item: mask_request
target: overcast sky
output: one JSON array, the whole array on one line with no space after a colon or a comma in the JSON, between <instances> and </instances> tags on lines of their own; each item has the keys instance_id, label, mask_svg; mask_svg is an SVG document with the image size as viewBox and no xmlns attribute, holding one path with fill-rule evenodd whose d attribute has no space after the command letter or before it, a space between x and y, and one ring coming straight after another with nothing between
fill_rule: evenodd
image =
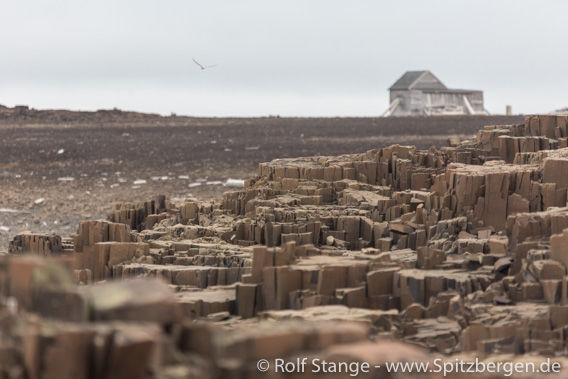
<instances>
[{"instance_id":1,"label":"overcast sky","mask_svg":"<svg viewBox=\"0 0 568 379\"><path fill-rule=\"evenodd\" d=\"M486 108L492 113L504 113L506 104L511 104L515 113L549 112L568 105L568 0L508 0L444 1L428 0L383 1L283 0L195 1L187 0L3 1L0 9L0 105L26 104L35 108L63 108L79 110L118 108L137 111L204 116L377 116L388 107L388 88L407 70L429 69L450 88L480 89L484 91ZM192 57L206 65L215 64L219 66L202 71L192 61Z\"/></svg>"}]
</instances>

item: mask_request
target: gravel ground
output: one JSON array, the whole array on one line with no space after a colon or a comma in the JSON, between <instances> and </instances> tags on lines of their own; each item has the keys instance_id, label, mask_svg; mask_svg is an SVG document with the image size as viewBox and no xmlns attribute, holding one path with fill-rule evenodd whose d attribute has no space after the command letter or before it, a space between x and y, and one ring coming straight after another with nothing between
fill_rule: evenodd
<instances>
[{"instance_id":1,"label":"gravel ground","mask_svg":"<svg viewBox=\"0 0 568 379\"><path fill-rule=\"evenodd\" d=\"M272 118L236 119L171 117L115 111L98 112L30 111L18 114L9 109L0 109L0 235L0 251L7 249L8 241L16 234L24 230L68 235L75 232L79 220L103 218L116 202L147 200L164 193L170 199L193 197L199 199L220 198L228 188L222 185L228 178L245 179L256 173L259 163L277 158L316 155L334 155L362 152L396 143L416 146L423 149L433 146L444 146L449 135L467 139L485 125L520 123L525 119L520 116L511 117L461 116L397 118Z\"/></svg>"}]
</instances>

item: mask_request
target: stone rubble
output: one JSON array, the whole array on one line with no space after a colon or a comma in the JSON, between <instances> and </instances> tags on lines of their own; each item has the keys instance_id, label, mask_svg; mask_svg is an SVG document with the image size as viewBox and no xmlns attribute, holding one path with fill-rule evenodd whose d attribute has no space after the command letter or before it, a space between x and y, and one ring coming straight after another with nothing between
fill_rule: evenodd
<instances>
[{"instance_id":1,"label":"stone rubble","mask_svg":"<svg viewBox=\"0 0 568 379\"><path fill-rule=\"evenodd\" d=\"M142 203L118 204L106 220L82 221L72 238L28 232L15 236L6 255L0 257L0 378L108 378L279 377L255 370L258 359L309 357L375 362L392 360L431 361L437 356L449 360L459 357L524 361L531 357L551 357L568 364L568 203L568 125L567 116L528 116L524 125L487 126L471 141L428 151L397 145L353 155L280 159L260 164L258 175L245 181L244 189L227 191L221 201L173 203L162 196ZM433 373L422 377L442 377Z\"/></svg>"}]
</instances>

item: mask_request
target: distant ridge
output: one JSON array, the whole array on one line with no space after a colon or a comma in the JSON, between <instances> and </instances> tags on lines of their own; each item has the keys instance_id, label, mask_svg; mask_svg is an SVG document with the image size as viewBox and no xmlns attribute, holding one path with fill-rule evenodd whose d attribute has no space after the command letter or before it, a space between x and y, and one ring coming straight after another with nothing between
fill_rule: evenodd
<instances>
[{"instance_id":1,"label":"distant ridge","mask_svg":"<svg viewBox=\"0 0 568 379\"><path fill-rule=\"evenodd\" d=\"M116 108L107 110L103 109L95 111L50 110L39 110L31 108L25 105L18 105L11 108L0 104L0 122L7 124L24 122L31 123L45 124L67 122L108 122L117 121L124 122L135 121L143 119L160 119L168 117L153 113L145 113L129 111L124 111Z\"/></svg>"}]
</instances>

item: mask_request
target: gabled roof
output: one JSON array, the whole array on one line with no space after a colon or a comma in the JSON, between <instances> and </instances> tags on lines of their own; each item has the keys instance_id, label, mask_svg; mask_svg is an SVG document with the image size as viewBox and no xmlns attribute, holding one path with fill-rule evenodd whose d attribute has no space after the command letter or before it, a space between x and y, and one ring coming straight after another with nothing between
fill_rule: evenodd
<instances>
[{"instance_id":1,"label":"gabled roof","mask_svg":"<svg viewBox=\"0 0 568 379\"><path fill-rule=\"evenodd\" d=\"M446 89L446 86L428 70L421 71L408 71L391 86L388 90L408 90L412 89L435 90Z\"/></svg>"}]
</instances>

